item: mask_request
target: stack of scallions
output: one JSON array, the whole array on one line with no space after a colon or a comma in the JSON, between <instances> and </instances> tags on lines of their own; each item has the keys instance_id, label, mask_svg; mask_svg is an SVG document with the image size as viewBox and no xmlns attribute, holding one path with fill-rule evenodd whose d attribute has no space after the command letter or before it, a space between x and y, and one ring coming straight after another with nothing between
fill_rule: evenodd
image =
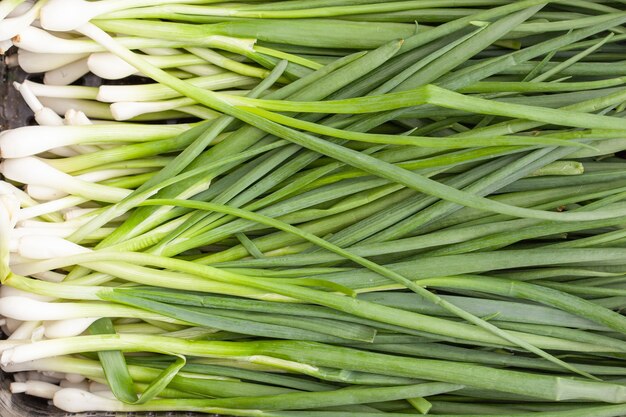
<instances>
[{"instance_id":1,"label":"stack of scallions","mask_svg":"<svg viewBox=\"0 0 626 417\"><path fill-rule=\"evenodd\" d=\"M0 365L11 377L10 391L44 398L65 412L188 412L267 417L467 416L606 417L626 415L626 287L626 73L626 0L303 0L223 2L219 0L1 0L0 43L5 65L30 73L14 85L34 113L36 123L0 132L0 316L5 339L0 342Z\"/></svg>"}]
</instances>

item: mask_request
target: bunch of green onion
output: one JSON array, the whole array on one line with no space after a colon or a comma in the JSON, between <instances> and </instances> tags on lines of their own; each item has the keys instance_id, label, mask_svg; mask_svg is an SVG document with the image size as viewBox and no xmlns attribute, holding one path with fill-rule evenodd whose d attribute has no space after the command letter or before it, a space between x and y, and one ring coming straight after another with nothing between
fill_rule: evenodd
<instances>
[{"instance_id":1,"label":"bunch of green onion","mask_svg":"<svg viewBox=\"0 0 626 417\"><path fill-rule=\"evenodd\" d=\"M626 0L439 0L435 1L307 0L221 2L217 0L5 0L0 3L0 52L16 47L4 61L34 75L15 85L34 114L37 124L0 132L0 323L7 339L0 341L0 366L13 374L12 392L42 397L66 412L104 411L117 412L172 411L275 417L337 417L386 415L604 417L626 415L626 245L626 77Z\"/></svg>"}]
</instances>

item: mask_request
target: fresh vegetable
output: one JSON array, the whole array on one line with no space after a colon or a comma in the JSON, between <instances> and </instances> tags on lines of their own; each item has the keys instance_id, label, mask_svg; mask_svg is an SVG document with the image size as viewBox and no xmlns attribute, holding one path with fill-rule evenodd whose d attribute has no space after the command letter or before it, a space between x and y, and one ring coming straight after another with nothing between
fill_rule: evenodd
<instances>
[{"instance_id":1,"label":"fresh vegetable","mask_svg":"<svg viewBox=\"0 0 626 417\"><path fill-rule=\"evenodd\" d=\"M38 124L0 132L0 313L6 340L0 341L0 366L15 376L10 391L47 398L65 412L187 411L241 416L312 417L425 414L565 417L620 416L626 413L625 371L626 193L626 86L623 68L626 13L624 1L472 0L443 1L303 0L271 1L41 0L3 2L0 6L2 48L18 47L5 61L37 76L14 83ZM100 78L86 86L76 82L89 72Z\"/></svg>"}]
</instances>

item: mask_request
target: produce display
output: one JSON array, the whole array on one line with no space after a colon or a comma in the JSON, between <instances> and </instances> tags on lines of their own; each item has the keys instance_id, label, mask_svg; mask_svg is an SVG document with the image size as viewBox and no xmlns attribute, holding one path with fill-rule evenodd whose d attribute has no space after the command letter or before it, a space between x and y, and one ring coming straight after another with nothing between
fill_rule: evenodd
<instances>
[{"instance_id":1,"label":"produce display","mask_svg":"<svg viewBox=\"0 0 626 417\"><path fill-rule=\"evenodd\" d=\"M478 416L523 417L617 417L626 415L626 221L626 0L304 0L223 2L219 0L1 0L0 5L0 46L4 66L27 75L9 80L35 115L22 126L0 132L0 281L0 368L11 381L9 391L49 401L51 415L88 412L188 412L257 417Z\"/></svg>"}]
</instances>

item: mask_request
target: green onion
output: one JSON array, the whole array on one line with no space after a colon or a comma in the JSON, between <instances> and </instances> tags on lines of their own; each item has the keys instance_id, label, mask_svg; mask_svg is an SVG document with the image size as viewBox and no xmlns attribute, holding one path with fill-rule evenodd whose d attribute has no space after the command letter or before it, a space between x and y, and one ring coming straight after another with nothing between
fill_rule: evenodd
<instances>
[{"instance_id":1,"label":"green onion","mask_svg":"<svg viewBox=\"0 0 626 417\"><path fill-rule=\"evenodd\" d=\"M65 412L194 412L244 416L318 417L383 415L618 416L624 414L625 302L626 263L625 90L623 67L626 14L621 0L456 0L452 1L302 0L225 2L221 0L45 1L5 1L0 6L0 51L18 47L5 61L9 67L42 74L43 83L28 80L13 84L33 112L35 124L0 132L0 324L7 338L0 342L0 367L15 376L10 391L44 398Z\"/></svg>"}]
</instances>

